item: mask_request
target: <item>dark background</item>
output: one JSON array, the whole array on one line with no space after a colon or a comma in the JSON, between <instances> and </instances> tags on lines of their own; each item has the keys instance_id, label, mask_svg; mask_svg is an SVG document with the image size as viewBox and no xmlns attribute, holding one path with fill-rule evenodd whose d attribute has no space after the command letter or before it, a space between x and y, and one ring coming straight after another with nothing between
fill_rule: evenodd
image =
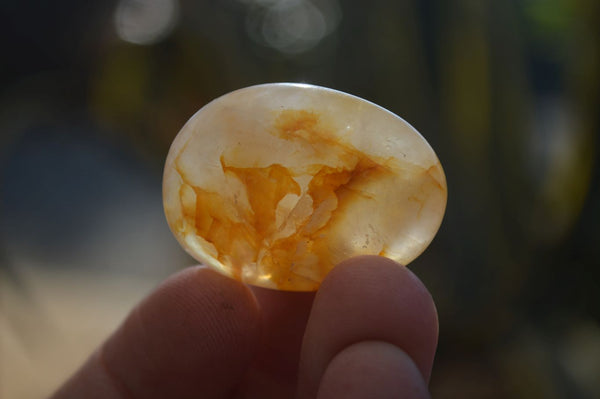
<instances>
[{"instance_id":1,"label":"dark background","mask_svg":"<svg viewBox=\"0 0 600 399\"><path fill-rule=\"evenodd\" d=\"M415 0L354 2L338 0L125 0L100 2L3 0L0 4L0 303L0 388L8 397L35 397L49 393L113 327L132 305L165 276L191 263L167 230L161 206L161 169L171 141L188 118L211 99L243 86L276 81L307 82L346 91L386 107L414 125L436 150L448 177L448 213L431 247L409 266L431 290L440 316L440 343L430 387L434 398L599 398L600 392L600 175L598 134L600 127L600 2L589 0ZM34 375L40 381L35 389L28 382Z\"/></svg>"}]
</instances>

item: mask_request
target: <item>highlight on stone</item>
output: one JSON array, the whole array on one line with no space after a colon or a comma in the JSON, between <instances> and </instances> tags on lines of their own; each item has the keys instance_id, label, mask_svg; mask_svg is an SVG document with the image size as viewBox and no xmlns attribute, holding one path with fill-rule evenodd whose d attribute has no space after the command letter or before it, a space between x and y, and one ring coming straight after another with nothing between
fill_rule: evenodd
<instances>
[{"instance_id":1,"label":"highlight on stone","mask_svg":"<svg viewBox=\"0 0 600 399\"><path fill-rule=\"evenodd\" d=\"M444 172L436 155L425 139L403 119L375 104L339 91L307 84L277 83L249 87L226 94L203 107L186 123L171 145L164 170L163 197L166 217L171 230L184 249L197 260L233 278L252 285L291 291L315 291L327 273L339 262L356 255L373 254L387 257L406 265L422 253L432 240L440 226L446 206L447 190Z\"/></svg>"}]
</instances>

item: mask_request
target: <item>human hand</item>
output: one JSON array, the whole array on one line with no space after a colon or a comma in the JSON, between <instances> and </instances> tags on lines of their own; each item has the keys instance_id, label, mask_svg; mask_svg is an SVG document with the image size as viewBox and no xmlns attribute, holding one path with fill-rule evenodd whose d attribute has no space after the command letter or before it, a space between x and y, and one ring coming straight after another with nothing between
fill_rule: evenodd
<instances>
[{"instance_id":1,"label":"human hand","mask_svg":"<svg viewBox=\"0 0 600 399\"><path fill-rule=\"evenodd\" d=\"M341 263L327 276L316 294L284 292L246 286L204 267L188 268L168 279L135 308L120 327L54 395L53 399L76 398L422 398L429 397L427 387L437 343L438 323L434 302L427 290L412 272L388 259L374 256L360 256Z\"/></svg>"}]
</instances>

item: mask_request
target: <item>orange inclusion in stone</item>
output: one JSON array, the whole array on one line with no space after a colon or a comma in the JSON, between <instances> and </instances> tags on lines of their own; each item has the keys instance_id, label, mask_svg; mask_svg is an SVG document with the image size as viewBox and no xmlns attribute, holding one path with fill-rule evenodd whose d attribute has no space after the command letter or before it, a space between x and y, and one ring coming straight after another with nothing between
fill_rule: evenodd
<instances>
[{"instance_id":1,"label":"orange inclusion in stone","mask_svg":"<svg viewBox=\"0 0 600 399\"><path fill-rule=\"evenodd\" d=\"M245 187L250 205L253 212L248 216L248 223L251 225L258 236L263 239L274 232L277 204L288 194L292 194L299 195L301 192L300 187L287 169L280 165L276 164L263 168L238 168L226 166L222 160L223 171L230 172L237 176Z\"/></svg>"},{"instance_id":2,"label":"orange inclusion in stone","mask_svg":"<svg viewBox=\"0 0 600 399\"><path fill-rule=\"evenodd\" d=\"M339 260L331 252L327 238L337 219L337 212L342 212L351 202L370 198L361 189L362 184L371 183L379 177L388 176L392 173L389 168L374 161L352 146L341 144L320 121L316 112L301 110L284 110L279 114L273 134L291 141L297 140L306 143L316 150L336 149L344 166L336 167L312 163L308 168L314 173L303 195L302 189L295 179L301 173L275 163L267 167L235 167L227 165L233 163L221 157L221 166L224 173L235 176L244 186L250 209L242 205L223 206L224 198L218 193L197 187L193 187L196 197L195 209L188 211L182 201L184 218L191 218L191 222L195 227L195 234L215 246L218 260L229 268L235 278L241 279L241 270L254 262L279 289L292 290L300 282L305 286L311 286L316 289L325 275ZM308 217L295 214L293 208L285 222L278 228L276 224L276 211L281 199L290 194L310 197L312 210ZM295 224L292 234L279 234L288 221Z\"/></svg>"},{"instance_id":3,"label":"orange inclusion in stone","mask_svg":"<svg viewBox=\"0 0 600 399\"><path fill-rule=\"evenodd\" d=\"M377 169L377 173L387 173L386 169L374 163L368 158L363 158L349 169L340 170L325 166L316 174L310 183L307 194L313 198L313 213L310 218L303 223L294 235L277 240L272 246L269 251L270 256L263 258L262 262L272 273L272 279L280 289L289 289L293 284L295 280L307 276L302 272L295 273L295 265L302 265L311 267L311 274L318 277L318 282L339 262L344 259L338 259L332 254L328 237L337 220L336 216L343 215L343 210L351 203L357 200L366 199L359 187L366 177ZM333 202L332 210L317 215L315 211L327 201ZM308 226L319 226L316 230ZM319 285L315 280L315 288ZM316 216L322 220L315 220Z\"/></svg>"}]
</instances>

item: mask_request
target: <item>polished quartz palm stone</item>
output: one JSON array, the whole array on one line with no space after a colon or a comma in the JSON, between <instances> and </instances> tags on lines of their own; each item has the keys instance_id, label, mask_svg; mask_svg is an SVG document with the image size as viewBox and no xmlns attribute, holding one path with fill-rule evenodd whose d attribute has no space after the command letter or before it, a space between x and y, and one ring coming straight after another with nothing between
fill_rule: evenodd
<instances>
[{"instance_id":1,"label":"polished quartz palm stone","mask_svg":"<svg viewBox=\"0 0 600 399\"><path fill-rule=\"evenodd\" d=\"M419 255L429 244L438 230L445 210L447 191L444 173L435 153L421 135L401 118L370 102L338 91L310 85L281 83L260 85L234 91L213 101L198 111L186 124L172 143L165 166L163 188L165 212L170 228L184 249L198 260L233 278L253 285L284 290L303 291L316 290L327 273L338 263L354 255L377 254L407 264Z\"/></svg>"}]
</instances>

